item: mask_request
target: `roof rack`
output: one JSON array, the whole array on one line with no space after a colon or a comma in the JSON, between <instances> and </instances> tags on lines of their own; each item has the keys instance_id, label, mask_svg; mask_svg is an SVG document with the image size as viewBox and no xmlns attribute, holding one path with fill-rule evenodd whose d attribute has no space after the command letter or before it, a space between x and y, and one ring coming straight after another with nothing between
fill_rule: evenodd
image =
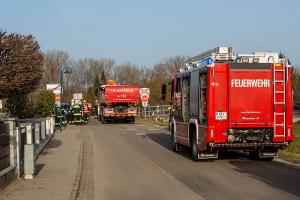
<instances>
[{"instance_id":1,"label":"roof rack","mask_svg":"<svg viewBox=\"0 0 300 200\"><path fill-rule=\"evenodd\" d=\"M233 54L232 47L217 47L200 54L194 57L188 59L186 62L189 63L197 62L210 57L213 61L230 61L235 60L235 56Z\"/></svg>"},{"instance_id":2,"label":"roof rack","mask_svg":"<svg viewBox=\"0 0 300 200\"><path fill-rule=\"evenodd\" d=\"M280 63L285 61L285 60L284 56L281 56L280 53L272 52L253 52L255 53L247 54L237 54L236 62L241 63Z\"/></svg>"},{"instance_id":3,"label":"roof rack","mask_svg":"<svg viewBox=\"0 0 300 200\"><path fill-rule=\"evenodd\" d=\"M186 72L191 70L195 68L201 67L203 60L208 65L206 66L213 64L213 62L218 61L216 62L229 61L233 61L237 58L233 55L232 48L233 47L217 47L202 53L194 57L192 57L186 60L186 66L181 67L179 70L179 72Z\"/></svg>"}]
</instances>

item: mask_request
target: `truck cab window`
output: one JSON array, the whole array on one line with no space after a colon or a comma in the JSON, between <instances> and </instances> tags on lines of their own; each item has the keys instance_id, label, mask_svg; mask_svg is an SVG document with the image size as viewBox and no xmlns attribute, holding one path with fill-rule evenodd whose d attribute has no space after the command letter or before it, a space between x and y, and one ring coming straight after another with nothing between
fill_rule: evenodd
<instances>
[{"instance_id":1,"label":"truck cab window","mask_svg":"<svg viewBox=\"0 0 300 200\"><path fill-rule=\"evenodd\" d=\"M182 114L183 122L188 122L189 120L189 106L190 90L190 77L185 77L182 81Z\"/></svg>"}]
</instances>

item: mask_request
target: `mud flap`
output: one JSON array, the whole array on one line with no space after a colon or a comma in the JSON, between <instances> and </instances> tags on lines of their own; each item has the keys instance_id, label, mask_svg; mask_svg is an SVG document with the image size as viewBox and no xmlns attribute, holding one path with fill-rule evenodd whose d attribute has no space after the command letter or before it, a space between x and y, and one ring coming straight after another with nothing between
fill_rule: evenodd
<instances>
[{"instance_id":1,"label":"mud flap","mask_svg":"<svg viewBox=\"0 0 300 200\"><path fill-rule=\"evenodd\" d=\"M199 152L198 155L198 159L200 160L213 159L217 159L218 157L218 151L214 152Z\"/></svg>"},{"instance_id":2,"label":"mud flap","mask_svg":"<svg viewBox=\"0 0 300 200\"><path fill-rule=\"evenodd\" d=\"M265 151L259 150L259 158L267 158L278 157L278 151L277 150L275 151Z\"/></svg>"}]
</instances>

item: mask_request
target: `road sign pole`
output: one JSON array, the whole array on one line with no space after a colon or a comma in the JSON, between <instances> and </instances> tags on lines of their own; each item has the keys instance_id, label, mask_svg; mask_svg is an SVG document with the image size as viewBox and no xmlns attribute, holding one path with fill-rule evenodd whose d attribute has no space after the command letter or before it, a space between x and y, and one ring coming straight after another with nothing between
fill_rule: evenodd
<instances>
[{"instance_id":1,"label":"road sign pole","mask_svg":"<svg viewBox=\"0 0 300 200\"><path fill-rule=\"evenodd\" d=\"M62 132L62 91L63 77L63 69L61 69L60 82L60 106L59 104L60 108L60 132Z\"/></svg>"}]
</instances>

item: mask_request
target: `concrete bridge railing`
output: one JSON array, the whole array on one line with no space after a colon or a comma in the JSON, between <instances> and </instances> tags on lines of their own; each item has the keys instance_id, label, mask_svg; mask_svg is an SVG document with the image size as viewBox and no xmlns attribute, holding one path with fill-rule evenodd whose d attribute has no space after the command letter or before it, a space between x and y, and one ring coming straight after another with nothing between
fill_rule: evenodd
<instances>
[{"instance_id":1,"label":"concrete bridge railing","mask_svg":"<svg viewBox=\"0 0 300 200\"><path fill-rule=\"evenodd\" d=\"M2 188L1 185L6 185L2 183L17 177L20 178L31 179L34 177L36 169L35 163L37 158L53 135L55 129L54 120L51 116L47 118L21 119L15 118L5 118L3 123L8 124L9 128L9 153L10 161L8 167L0 171L0 189Z\"/></svg>"}]
</instances>

